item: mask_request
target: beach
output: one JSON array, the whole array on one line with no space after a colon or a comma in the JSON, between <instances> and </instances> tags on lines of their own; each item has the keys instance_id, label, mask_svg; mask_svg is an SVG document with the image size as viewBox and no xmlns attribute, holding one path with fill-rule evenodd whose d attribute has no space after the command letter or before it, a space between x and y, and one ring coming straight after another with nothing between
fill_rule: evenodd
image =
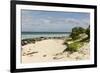
<instances>
[{"instance_id":1,"label":"beach","mask_svg":"<svg viewBox=\"0 0 100 73\"><path fill-rule=\"evenodd\" d=\"M90 13L85 12L78 12L74 11L70 12L71 11L66 12L62 11L50 11L32 10L25 10L25 9L21 11L21 33L17 32L22 36L17 37L20 38L21 38L21 47L19 46L17 47L20 47L21 55L20 61L25 64L30 63L50 62L55 62L72 61L89 60L90 56L90 24L91 26L90 19ZM83 20L86 19L86 21Z\"/></svg>"},{"instance_id":2,"label":"beach","mask_svg":"<svg viewBox=\"0 0 100 73\"><path fill-rule=\"evenodd\" d=\"M46 62L56 62L60 61L58 62L65 61L74 61L81 60L85 60L89 59L90 53L90 45L89 43L85 43L80 49L80 50L76 52L72 52L72 53L68 51L64 52L63 52L67 47L67 46L63 44L65 40L63 39L53 39L55 38L51 39L53 38L49 39L51 38L47 39L43 39L42 37L42 40L37 41L23 45L22 46L22 63L31 63Z\"/></svg>"}]
</instances>

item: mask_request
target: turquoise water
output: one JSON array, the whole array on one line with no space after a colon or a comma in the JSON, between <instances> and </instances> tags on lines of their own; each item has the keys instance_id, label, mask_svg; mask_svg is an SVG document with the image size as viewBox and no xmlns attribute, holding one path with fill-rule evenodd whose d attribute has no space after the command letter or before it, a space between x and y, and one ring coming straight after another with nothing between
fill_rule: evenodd
<instances>
[{"instance_id":1,"label":"turquoise water","mask_svg":"<svg viewBox=\"0 0 100 73\"><path fill-rule=\"evenodd\" d=\"M20 33L22 34L22 39L34 38L39 37L65 37L69 36L70 32L24 32Z\"/></svg>"}]
</instances>

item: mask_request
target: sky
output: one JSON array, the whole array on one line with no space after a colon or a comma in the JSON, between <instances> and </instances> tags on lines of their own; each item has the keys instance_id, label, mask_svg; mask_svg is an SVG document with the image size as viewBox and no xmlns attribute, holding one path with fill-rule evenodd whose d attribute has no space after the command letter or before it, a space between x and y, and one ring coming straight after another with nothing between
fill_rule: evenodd
<instances>
[{"instance_id":1,"label":"sky","mask_svg":"<svg viewBox=\"0 0 100 73\"><path fill-rule=\"evenodd\" d=\"M22 32L71 32L72 28L75 27L80 27L87 28L89 26L90 22L90 15L89 13L77 12L69 12L53 11L47 11L31 10L21 10L21 24Z\"/></svg>"}]
</instances>

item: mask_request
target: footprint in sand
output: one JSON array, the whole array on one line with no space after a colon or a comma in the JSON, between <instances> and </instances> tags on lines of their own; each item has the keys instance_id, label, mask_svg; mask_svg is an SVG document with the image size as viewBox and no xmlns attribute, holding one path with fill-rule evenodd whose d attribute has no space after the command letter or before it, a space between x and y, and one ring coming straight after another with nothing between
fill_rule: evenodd
<instances>
[{"instance_id":1,"label":"footprint in sand","mask_svg":"<svg viewBox=\"0 0 100 73\"><path fill-rule=\"evenodd\" d=\"M43 57L46 57L48 55L43 55Z\"/></svg>"},{"instance_id":2,"label":"footprint in sand","mask_svg":"<svg viewBox=\"0 0 100 73\"><path fill-rule=\"evenodd\" d=\"M65 57L53 57L54 60L58 60L63 58Z\"/></svg>"},{"instance_id":3,"label":"footprint in sand","mask_svg":"<svg viewBox=\"0 0 100 73\"><path fill-rule=\"evenodd\" d=\"M32 55L39 52L34 52L26 51L29 53L25 53L24 51L23 56L34 56Z\"/></svg>"}]
</instances>

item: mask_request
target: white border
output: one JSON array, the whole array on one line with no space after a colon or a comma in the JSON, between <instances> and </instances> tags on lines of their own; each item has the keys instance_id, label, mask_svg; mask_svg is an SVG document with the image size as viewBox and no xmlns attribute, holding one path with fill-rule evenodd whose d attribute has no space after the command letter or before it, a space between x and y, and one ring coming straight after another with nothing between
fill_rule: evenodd
<instances>
[{"instance_id":1,"label":"white border","mask_svg":"<svg viewBox=\"0 0 100 73\"><path fill-rule=\"evenodd\" d=\"M16 67L17 69L24 68L31 68L46 67L60 66L64 66L79 65L94 64L94 10L92 9L78 8L63 7L56 7L46 6L42 6L28 5L16 5ZM91 29L90 33L91 31L90 38L91 36L90 41L90 45L91 43L90 48L91 51L90 52L90 60L80 61L74 61L60 62L53 62L41 63L37 63L25 64L21 64L20 62L21 58L20 54L21 56L20 52L21 54L21 41L20 43L21 37L21 9L36 10L40 10L53 11L57 11L72 12L89 12L90 14L90 29Z\"/></svg>"}]
</instances>

